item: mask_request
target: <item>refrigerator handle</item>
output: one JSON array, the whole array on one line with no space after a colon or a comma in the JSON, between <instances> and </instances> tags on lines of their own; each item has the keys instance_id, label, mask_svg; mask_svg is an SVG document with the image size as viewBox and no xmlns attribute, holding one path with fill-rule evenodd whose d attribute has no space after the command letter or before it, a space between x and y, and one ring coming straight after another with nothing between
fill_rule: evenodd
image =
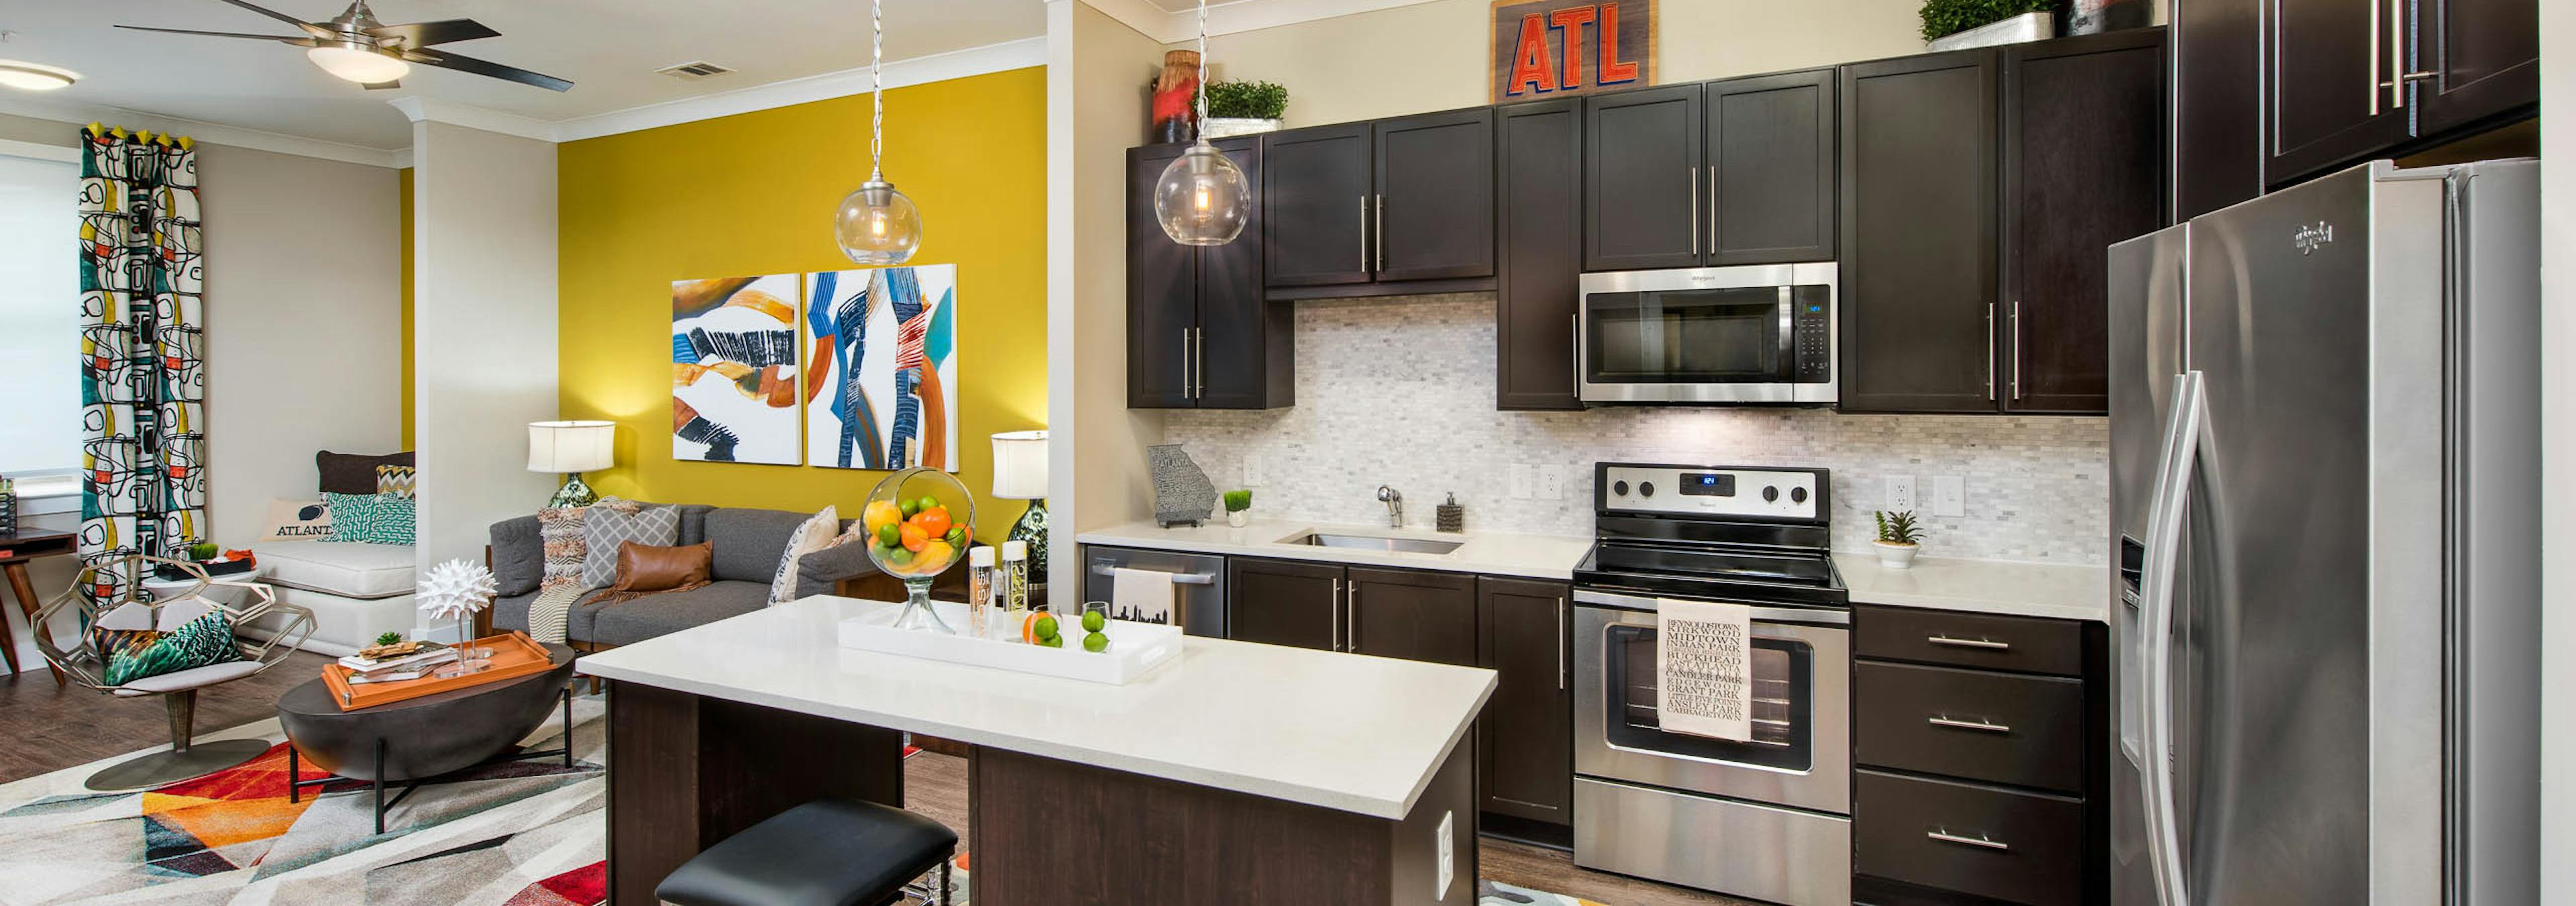
<instances>
[{"instance_id":1,"label":"refrigerator handle","mask_svg":"<svg viewBox=\"0 0 2576 906\"><path fill-rule=\"evenodd\" d=\"M2159 902L2168 906L2188 906L2188 894L2180 856L2179 831L2174 815L2172 630L2175 613L2181 535L2206 424L2205 376L2197 370L2176 376L2150 511L2141 584L2142 610L2140 631L2147 642L2143 666L2145 673L2143 799L2150 824L2148 838L2150 862L2159 892Z\"/></svg>"}]
</instances>

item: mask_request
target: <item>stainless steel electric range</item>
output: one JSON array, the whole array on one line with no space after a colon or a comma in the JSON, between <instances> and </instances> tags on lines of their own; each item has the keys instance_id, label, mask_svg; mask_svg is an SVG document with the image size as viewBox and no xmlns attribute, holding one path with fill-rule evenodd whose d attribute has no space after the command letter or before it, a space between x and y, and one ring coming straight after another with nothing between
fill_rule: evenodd
<instances>
[{"instance_id":1,"label":"stainless steel electric range","mask_svg":"<svg viewBox=\"0 0 2576 906\"><path fill-rule=\"evenodd\" d=\"M1577 865L1795 906L1850 903L1849 612L1847 593L1830 559L1830 484L1827 470L1602 463L1595 468L1596 546L1574 573L1575 770L1573 815ZM1719 601L1752 605L1753 735L1743 743L1661 730L1657 715L1657 602L1664 599Z\"/></svg>"}]
</instances>

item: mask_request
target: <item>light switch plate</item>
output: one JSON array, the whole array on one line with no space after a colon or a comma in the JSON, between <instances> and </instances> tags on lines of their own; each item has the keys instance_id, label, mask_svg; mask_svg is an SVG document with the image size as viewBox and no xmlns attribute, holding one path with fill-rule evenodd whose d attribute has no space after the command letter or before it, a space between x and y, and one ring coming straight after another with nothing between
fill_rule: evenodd
<instances>
[{"instance_id":1,"label":"light switch plate","mask_svg":"<svg viewBox=\"0 0 2576 906\"><path fill-rule=\"evenodd\" d=\"M1241 461L1241 482L1246 489L1261 486L1261 471L1260 460L1257 455L1246 454Z\"/></svg>"},{"instance_id":2,"label":"light switch plate","mask_svg":"<svg viewBox=\"0 0 2576 906\"><path fill-rule=\"evenodd\" d=\"M1533 467L1527 464L1512 464L1507 467L1507 480L1509 497L1513 499L1531 499L1533 495Z\"/></svg>"},{"instance_id":3,"label":"light switch plate","mask_svg":"<svg viewBox=\"0 0 2576 906\"><path fill-rule=\"evenodd\" d=\"M1444 901L1452 885L1455 871L1454 846L1454 811L1445 812L1436 832L1437 872L1437 885L1434 892L1434 901Z\"/></svg>"},{"instance_id":4,"label":"light switch plate","mask_svg":"<svg viewBox=\"0 0 2576 906\"><path fill-rule=\"evenodd\" d=\"M1885 509L1890 512L1911 511L1915 509L1915 486L1914 477L1909 475L1888 476L1885 480Z\"/></svg>"},{"instance_id":5,"label":"light switch plate","mask_svg":"<svg viewBox=\"0 0 2576 906\"><path fill-rule=\"evenodd\" d=\"M1932 480L1932 493L1931 510L1934 516L1953 517L1964 517L1964 478L1957 476L1934 476Z\"/></svg>"},{"instance_id":6,"label":"light switch plate","mask_svg":"<svg viewBox=\"0 0 2576 906\"><path fill-rule=\"evenodd\" d=\"M1538 500L1562 500L1565 469L1562 465L1540 465L1537 471L1537 489L1535 495Z\"/></svg>"}]
</instances>

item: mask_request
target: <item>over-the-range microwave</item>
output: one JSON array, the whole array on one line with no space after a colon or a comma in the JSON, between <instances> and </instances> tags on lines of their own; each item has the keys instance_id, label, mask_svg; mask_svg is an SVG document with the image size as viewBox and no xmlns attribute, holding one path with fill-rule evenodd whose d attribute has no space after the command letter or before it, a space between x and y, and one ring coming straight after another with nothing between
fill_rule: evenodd
<instances>
[{"instance_id":1,"label":"over-the-range microwave","mask_svg":"<svg viewBox=\"0 0 2576 906\"><path fill-rule=\"evenodd\" d=\"M1598 404L1649 403L1831 405L1837 402L1837 266L1830 262L1581 274L1576 366L1580 400Z\"/></svg>"}]
</instances>

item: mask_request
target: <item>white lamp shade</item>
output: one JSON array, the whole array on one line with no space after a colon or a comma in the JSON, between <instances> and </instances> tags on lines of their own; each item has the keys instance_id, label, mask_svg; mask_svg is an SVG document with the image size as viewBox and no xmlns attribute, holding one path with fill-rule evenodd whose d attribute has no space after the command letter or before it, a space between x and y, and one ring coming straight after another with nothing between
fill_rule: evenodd
<instances>
[{"instance_id":1,"label":"white lamp shade","mask_svg":"<svg viewBox=\"0 0 2576 906\"><path fill-rule=\"evenodd\" d=\"M997 498L1018 499L1039 499L1047 496L1048 478L1048 435L1045 430L998 433L992 436L994 465L992 495Z\"/></svg>"},{"instance_id":2,"label":"white lamp shade","mask_svg":"<svg viewBox=\"0 0 2576 906\"><path fill-rule=\"evenodd\" d=\"M529 423L529 444L528 471L545 473L576 473L600 470L613 466L614 421L549 421Z\"/></svg>"}]
</instances>

